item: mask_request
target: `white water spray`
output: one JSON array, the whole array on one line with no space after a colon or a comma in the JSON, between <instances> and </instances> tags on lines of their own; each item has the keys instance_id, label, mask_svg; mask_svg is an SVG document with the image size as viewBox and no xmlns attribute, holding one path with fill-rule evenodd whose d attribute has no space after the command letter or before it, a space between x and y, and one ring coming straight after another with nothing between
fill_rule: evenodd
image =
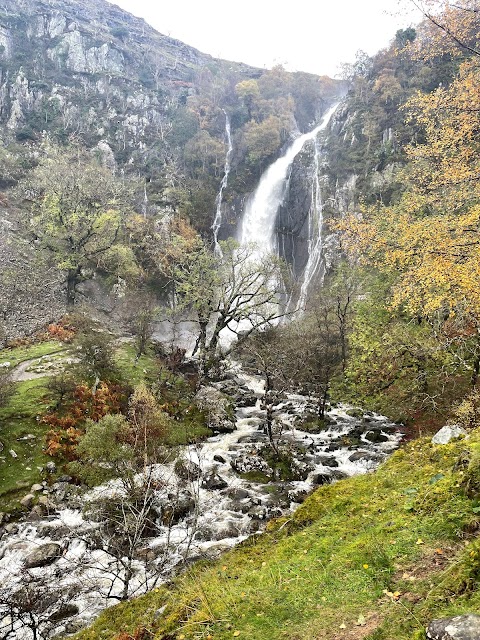
<instances>
[{"instance_id":1,"label":"white water spray","mask_svg":"<svg viewBox=\"0 0 480 640\"><path fill-rule=\"evenodd\" d=\"M314 165L314 173L312 183L312 196L308 219L308 260L303 273L303 278L297 306L300 312L304 311L306 305L308 292L311 283L317 275L322 261L323 236L322 232L323 220L323 205L321 192L319 175L320 167L320 150L315 140Z\"/></svg>"},{"instance_id":2,"label":"white water spray","mask_svg":"<svg viewBox=\"0 0 480 640\"><path fill-rule=\"evenodd\" d=\"M261 255L275 252L276 246L274 229L278 210L284 199L286 189L288 172L293 162L308 141L315 140L318 133L326 127L338 105L336 103L324 116L321 123L311 131L298 137L287 150L284 155L277 159L263 174L257 188L248 201L243 218L240 241L242 245L255 243Z\"/></svg>"},{"instance_id":3,"label":"white water spray","mask_svg":"<svg viewBox=\"0 0 480 640\"><path fill-rule=\"evenodd\" d=\"M233 147L231 133L231 127L229 117L224 109L225 119L226 117L225 129L228 147L225 162L224 173L219 192L216 199L216 213L212 227L214 239L215 252L221 256L221 249L218 242L218 235L222 222L222 203L223 193L228 184L228 180L231 164L230 164Z\"/></svg>"}]
</instances>

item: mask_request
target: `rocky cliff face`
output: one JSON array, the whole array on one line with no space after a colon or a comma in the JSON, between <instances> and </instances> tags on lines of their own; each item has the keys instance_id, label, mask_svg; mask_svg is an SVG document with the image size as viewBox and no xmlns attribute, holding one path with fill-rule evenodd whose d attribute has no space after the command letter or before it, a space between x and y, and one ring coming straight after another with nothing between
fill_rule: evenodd
<instances>
[{"instance_id":1,"label":"rocky cliff face","mask_svg":"<svg viewBox=\"0 0 480 640\"><path fill-rule=\"evenodd\" d=\"M76 135L90 147L98 145L101 151L113 156L122 164L139 164L153 136L161 137L168 125L172 107L185 102L189 94L194 92L196 75L209 66L221 70L226 64L178 41L158 33L141 20L106 2L48 1L1 0L0 5L0 120L18 141L35 140L42 129L64 138ZM238 79L258 75L258 71L244 65L231 63L230 69Z\"/></svg>"}]
</instances>

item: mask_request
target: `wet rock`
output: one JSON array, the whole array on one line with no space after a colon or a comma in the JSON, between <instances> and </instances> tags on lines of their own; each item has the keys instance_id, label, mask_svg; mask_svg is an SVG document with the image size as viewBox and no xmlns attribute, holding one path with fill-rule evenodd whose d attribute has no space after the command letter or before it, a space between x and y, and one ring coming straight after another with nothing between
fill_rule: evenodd
<instances>
[{"instance_id":1,"label":"wet rock","mask_svg":"<svg viewBox=\"0 0 480 640\"><path fill-rule=\"evenodd\" d=\"M72 489L71 485L65 482L55 482L51 487L51 491L57 501L65 501L71 493Z\"/></svg>"},{"instance_id":2,"label":"wet rock","mask_svg":"<svg viewBox=\"0 0 480 640\"><path fill-rule=\"evenodd\" d=\"M220 490L225 488L229 485L223 478L216 473L212 472L205 476L202 482L202 487L209 490Z\"/></svg>"},{"instance_id":3,"label":"wet rock","mask_svg":"<svg viewBox=\"0 0 480 640\"><path fill-rule=\"evenodd\" d=\"M70 476L66 475L63 475L57 478L57 482L67 483L71 483L73 480L74 479Z\"/></svg>"},{"instance_id":4,"label":"wet rock","mask_svg":"<svg viewBox=\"0 0 480 640\"><path fill-rule=\"evenodd\" d=\"M18 525L15 523L7 523L9 524L5 525L5 531L7 534L11 534L19 532L18 531Z\"/></svg>"},{"instance_id":5,"label":"wet rock","mask_svg":"<svg viewBox=\"0 0 480 640\"><path fill-rule=\"evenodd\" d=\"M80 618L77 618L69 622L65 627L65 632L69 635L75 634L85 628L89 624L89 620L84 619Z\"/></svg>"},{"instance_id":6,"label":"wet rock","mask_svg":"<svg viewBox=\"0 0 480 640\"><path fill-rule=\"evenodd\" d=\"M77 615L79 612L78 606L72 603L68 603L63 605L49 617L49 622L59 622L73 616Z\"/></svg>"},{"instance_id":7,"label":"wet rock","mask_svg":"<svg viewBox=\"0 0 480 640\"><path fill-rule=\"evenodd\" d=\"M23 507L30 508L32 507L35 500L35 496L32 494L27 494L27 495L23 497L20 501L20 503Z\"/></svg>"},{"instance_id":8,"label":"wet rock","mask_svg":"<svg viewBox=\"0 0 480 640\"><path fill-rule=\"evenodd\" d=\"M49 496L43 495L38 498L38 504L39 504L47 508L48 510L52 510L56 509L56 505L50 500Z\"/></svg>"},{"instance_id":9,"label":"wet rock","mask_svg":"<svg viewBox=\"0 0 480 640\"><path fill-rule=\"evenodd\" d=\"M240 534L239 529L232 523L228 523L227 526L214 533L214 539L217 541L229 538L237 538Z\"/></svg>"},{"instance_id":10,"label":"wet rock","mask_svg":"<svg viewBox=\"0 0 480 640\"><path fill-rule=\"evenodd\" d=\"M463 428L458 425L444 425L432 438L432 444L436 444L443 445L447 444L454 439L458 438L463 435L467 435L467 432Z\"/></svg>"},{"instance_id":11,"label":"wet rock","mask_svg":"<svg viewBox=\"0 0 480 640\"><path fill-rule=\"evenodd\" d=\"M28 568L42 567L53 563L61 554L61 545L54 543L48 543L40 546L27 556L25 560L25 566Z\"/></svg>"},{"instance_id":12,"label":"wet rock","mask_svg":"<svg viewBox=\"0 0 480 640\"><path fill-rule=\"evenodd\" d=\"M243 436L238 439L238 444L253 443L267 443L268 439L267 435L262 432L264 431L259 431Z\"/></svg>"},{"instance_id":13,"label":"wet rock","mask_svg":"<svg viewBox=\"0 0 480 640\"><path fill-rule=\"evenodd\" d=\"M242 395L236 399L235 403L238 408L246 408L255 407L255 406L257 402L257 397L253 394L245 394L243 395Z\"/></svg>"},{"instance_id":14,"label":"wet rock","mask_svg":"<svg viewBox=\"0 0 480 640\"><path fill-rule=\"evenodd\" d=\"M250 496L249 492L242 488L231 488L225 493L233 500L243 500L250 497Z\"/></svg>"},{"instance_id":15,"label":"wet rock","mask_svg":"<svg viewBox=\"0 0 480 640\"><path fill-rule=\"evenodd\" d=\"M267 515L267 510L264 506L260 505L259 505L252 507L248 510L247 514L253 519L262 520L266 519Z\"/></svg>"},{"instance_id":16,"label":"wet rock","mask_svg":"<svg viewBox=\"0 0 480 640\"><path fill-rule=\"evenodd\" d=\"M351 417L358 418L363 418L364 414L364 412L361 408L355 407L356 408L351 408L346 410L346 414Z\"/></svg>"},{"instance_id":17,"label":"wet rock","mask_svg":"<svg viewBox=\"0 0 480 640\"><path fill-rule=\"evenodd\" d=\"M312 480L313 484L320 486L322 485L331 483L333 476L329 474L324 473L320 473L320 474L315 475L313 479Z\"/></svg>"},{"instance_id":18,"label":"wet rock","mask_svg":"<svg viewBox=\"0 0 480 640\"><path fill-rule=\"evenodd\" d=\"M202 472L199 466L195 463L191 461L187 460L178 460L175 464L175 472L181 479L186 480L197 480L202 476Z\"/></svg>"},{"instance_id":19,"label":"wet rock","mask_svg":"<svg viewBox=\"0 0 480 640\"><path fill-rule=\"evenodd\" d=\"M216 454L215 456L214 454L213 460L222 464L224 464L227 462L225 458L223 456Z\"/></svg>"},{"instance_id":20,"label":"wet rock","mask_svg":"<svg viewBox=\"0 0 480 640\"><path fill-rule=\"evenodd\" d=\"M335 457L331 456L315 456L314 459L315 464L321 464L324 466L329 467L333 467L335 468L339 466L337 461Z\"/></svg>"},{"instance_id":21,"label":"wet rock","mask_svg":"<svg viewBox=\"0 0 480 640\"><path fill-rule=\"evenodd\" d=\"M305 501L309 494L310 493L305 490L293 490L288 493L288 497L291 501L296 503L301 504Z\"/></svg>"},{"instance_id":22,"label":"wet rock","mask_svg":"<svg viewBox=\"0 0 480 640\"><path fill-rule=\"evenodd\" d=\"M362 451L357 451L353 453L353 454L349 456L349 461L353 462L362 461L378 461L382 458L378 454L367 452L369 451L364 451L360 450Z\"/></svg>"},{"instance_id":23,"label":"wet rock","mask_svg":"<svg viewBox=\"0 0 480 640\"><path fill-rule=\"evenodd\" d=\"M209 386L207 387L202 387L197 393L195 397L195 401L198 407L207 413L208 426L215 431L221 433L228 433L233 432L236 428L234 417L234 407L230 398L214 387Z\"/></svg>"},{"instance_id":24,"label":"wet rock","mask_svg":"<svg viewBox=\"0 0 480 640\"><path fill-rule=\"evenodd\" d=\"M35 506L34 506L30 513L30 517L35 520L37 519L41 519L43 517L47 514L47 510L45 506L40 504Z\"/></svg>"},{"instance_id":25,"label":"wet rock","mask_svg":"<svg viewBox=\"0 0 480 640\"><path fill-rule=\"evenodd\" d=\"M389 438L379 430L370 430L365 433L365 440L366 438L369 442L376 443L380 443L387 442Z\"/></svg>"},{"instance_id":26,"label":"wet rock","mask_svg":"<svg viewBox=\"0 0 480 640\"><path fill-rule=\"evenodd\" d=\"M231 461L232 468L239 474L249 473L253 471L260 472L271 477L272 471L267 462L257 455L241 455Z\"/></svg>"},{"instance_id":27,"label":"wet rock","mask_svg":"<svg viewBox=\"0 0 480 640\"><path fill-rule=\"evenodd\" d=\"M449 618L435 620L431 622L426 631L427 638L431 640L480 640L480 616L476 614L467 614Z\"/></svg>"},{"instance_id":28,"label":"wet rock","mask_svg":"<svg viewBox=\"0 0 480 640\"><path fill-rule=\"evenodd\" d=\"M185 492L178 495L169 495L168 503L162 506L161 513L161 521L163 525L168 526L176 524L190 513L195 507L195 499L189 492Z\"/></svg>"}]
</instances>

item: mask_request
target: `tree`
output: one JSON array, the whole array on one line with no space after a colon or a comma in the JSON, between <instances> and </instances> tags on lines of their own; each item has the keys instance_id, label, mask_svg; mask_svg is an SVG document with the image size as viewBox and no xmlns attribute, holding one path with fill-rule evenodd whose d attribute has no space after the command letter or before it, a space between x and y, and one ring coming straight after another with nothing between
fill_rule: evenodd
<instances>
[{"instance_id":1,"label":"tree","mask_svg":"<svg viewBox=\"0 0 480 640\"><path fill-rule=\"evenodd\" d=\"M23 572L21 584L7 581L0 589L0 640L16 639L20 630L22 638L30 637L34 640L46 640L54 635L59 621L64 617L68 610L73 611L78 610L76 606L70 603L76 595L71 587L69 588L52 585L51 578L27 569ZM26 635L30 631L30 636Z\"/></svg>"},{"instance_id":2,"label":"tree","mask_svg":"<svg viewBox=\"0 0 480 640\"><path fill-rule=\"evenodd\" d=\"M217 255L200 240L186 256L187 260L173 271L178 302L177 310L187 311L191 314L198 327L198 332L194 353L198 353L201 374L208 376L225 357L232 352L238 343L243 341L254 331L267 326L279 319L283 314L279 307L279 295L281 291L281 280L278 260L271 256L257 256L253 247L242 247L232 240L221 243L222 255Z\"/></svg>"},{"instance_id":3,"label":"tree","mask_svg":"<svg viewBox=\"0 0 480 640\"><path fill-rule=\"evenodd\" d=\"M297 388L303 393L316 398L319 418L324 418L332 380L342 364L342 358L345 336L342 332L346 329L345 319L348 309L339 306L338 299L334 296L330 296L326 290L325 295L320 292L307 313L292 323L288 328L291 344L295 346L289 358L294 370L293 379Z\"/></svg>"},{"instance_id":4,"label":"tree","mask_svg":"<svg viewBox=\"0 0 480 640\"><path fill-rule=\"evenodd\" d=\"M104 597L122 600L151 589L160 579L164 565L171 556L173 544L183 545L183 553L187 555L195 528L191 528L182 540L170 541L169 533L179 516L194 508L196 491L188 491L180 488L178 479L169 467L179 453L165 446L166 437L174 422L159 406L152 393L142 384L135 389L129 401L128 417L121 415L106 415L97 422L88 421L85 434L81 439L77 449L80 460L70 464L70 471L90 484L104 483L86 504L85 515L96 525L86 534L87 544L93 548L102 548L107 557L100 569ZM158 553L148 554L148 539L163 536L165 544ZM188 508L178 506L188 496ZM143 568L139 574L139 563Z\"/></svg>"},{"instance_id":5,"label":"tree","mask_svg":"<svg viewBox=\"0 0 480 640\"><path fill-rule=\"evenodd\" d=\"M145 353L149 342L154 332L155 326L155 322L159 309L157 301L154 295L143 287L138 289L127 297L124 311L126 318L128 327L135 339L136 355L137 360Z\"/></svg>"},{"instance_id":6,"label":"tree","mask_svg":"<svg viewBox=\"0 0 480 640\"><path fill-rule=\"evenodd\" d=\"M67 307L72 308L75 304L78 286L81 281L90 278L101 257L120 240L124 212L128 209L130 191L122 181L114 177L108 169L102 166L86 152L78 148L62 149L55 148L49 150L29 179L21 184L21 190L26 198L32 201L31 213L27 221L28 229L34 237L36 246L50 254L58 268L65 273Z\"/></svg>"},{"instance_id":7,"label":"tree","mask_svg":"<svg viewBox=\"0 0 480 640\"><path fill-rule=\"evenodd\" d=\"M285 392L294 388L298 362L298 358L292 359L292 347L295 352L295 347L289 339L289 333L284 327L268 327L255 332L241 346L240 354L244 369L256 375L260 374L265 383L261 404L261 408L265 411L265 430L274 453L279 455L278 442L280 435L275 429L275 423L274 410Z\"/></svg>"},{"instance_id":8,"label":"tree","mask_svg":"<svg viewBox=\"0 0 480 640\"><path fill-rule=\"evenodd\" d=\"M426 20L420 27L420 36L417 41L412 43L411 48L419 55L425 58L435 58L445 54L456 55L469 55L480 56L480 49L478 39L479 13L477 0L462 0L456 3L449 0L409 0L422 13Z\"/></svg>"}]
</instances>

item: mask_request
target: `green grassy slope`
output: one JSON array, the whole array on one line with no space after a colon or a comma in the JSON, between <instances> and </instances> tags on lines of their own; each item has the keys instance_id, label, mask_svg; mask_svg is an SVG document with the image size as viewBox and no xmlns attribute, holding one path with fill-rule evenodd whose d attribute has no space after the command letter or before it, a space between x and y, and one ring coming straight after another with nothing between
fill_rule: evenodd
<instances>
[{"instance_id":1,"label":"green grassy slope","mask_svg":"<svg viewBox=\"0 0 480 640\"><path fill-rule=\"evenodd\" d=\"M356 477L319 489L291 516L270 523L266 533L250 539L215 562L196 563L170 584L140 598L105 611L91 628L77 635L76 640L109 639L137 633L135 637L177 640L199 638L221 640L236 637L252 640L304 640L369 638L379 640L424 638L423 627L433 618L480 608L480 596L477 580L480 575L480 543L476 537L480 526L478 491L480 484L480 428L465 440L443 446L432 445L429 438L413 442L397 452L375 474Z\"/></svg>"}]
</instances>

